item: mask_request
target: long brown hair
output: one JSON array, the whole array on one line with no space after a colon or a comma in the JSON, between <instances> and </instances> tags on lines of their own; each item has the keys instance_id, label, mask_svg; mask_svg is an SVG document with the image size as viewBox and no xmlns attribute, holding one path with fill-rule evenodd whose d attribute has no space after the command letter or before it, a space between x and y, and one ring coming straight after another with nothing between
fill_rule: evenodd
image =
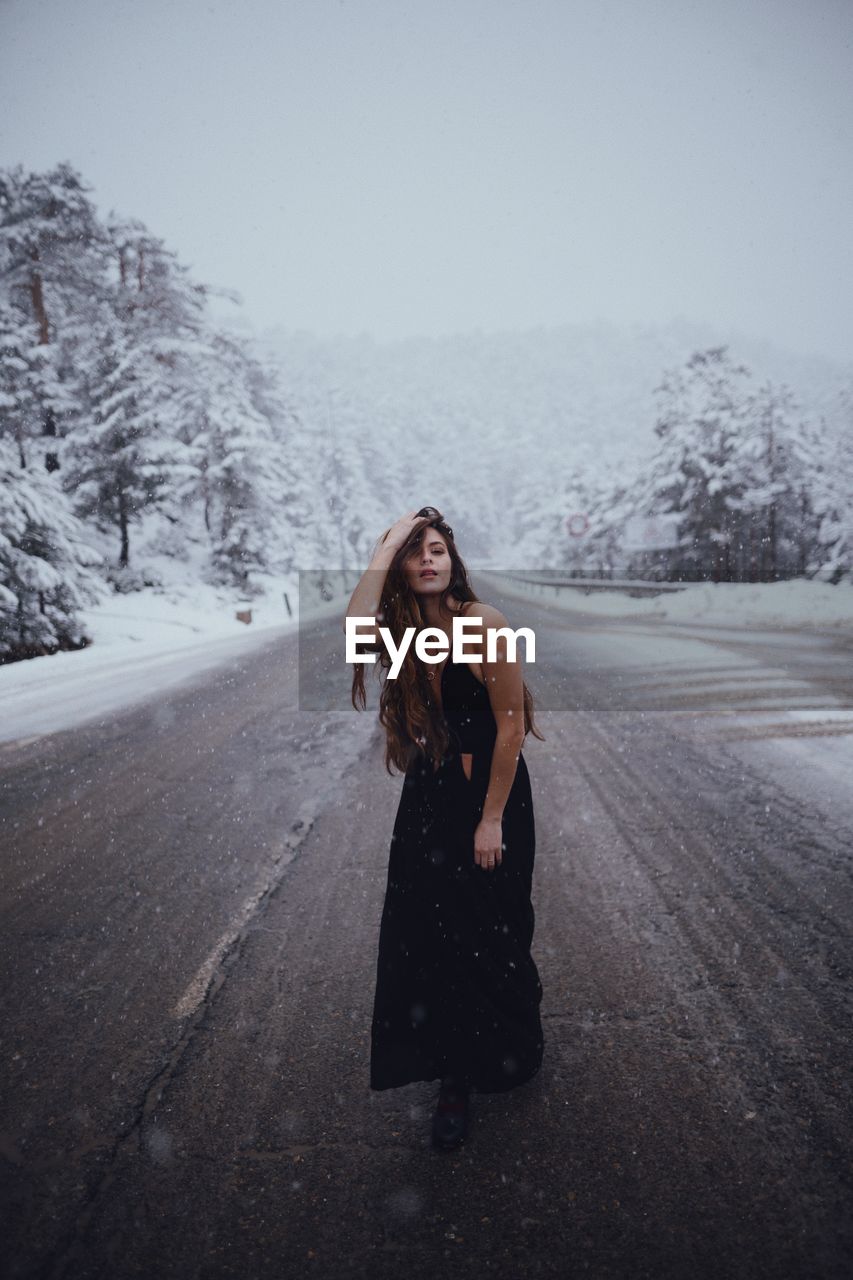
<instances>
[{"instance_id":1,"label":"long brown hair","mask_svg":"<svg viewBox=\"0 0 853 1280\"><path fill-rule=\"evenodd\" d=\"M392 765L404 773L420 754L437 765L445 758L450 742L446 721L428 697L429 683L423 663L415 655L414 646L410 644L396 680L383 679L380 697L379 720L386 732L385 765L387 773L393 773ZM407 627L423 628L424 620L416 593L410 587L403 569L404 562L416 547L425 528L429 526L439 531L446 541L451 561L450 581L440 596L439 613L454 616L446 601L451 594L462 602L479 601L469 582L468 572L455 544L452 529L436 508L428 506L420 509L416 515L423 517L394 556L387 573L376 616L377 624L389 629L396 645L400 644ZM351 699L355 710L365 710L364 663L354 663ZM535 724L533 696L524 682L524 730L545 741ZM391 657L385 644L377 644L378 664L387 670L391 665Z\"/></svg>"}]
</instances>

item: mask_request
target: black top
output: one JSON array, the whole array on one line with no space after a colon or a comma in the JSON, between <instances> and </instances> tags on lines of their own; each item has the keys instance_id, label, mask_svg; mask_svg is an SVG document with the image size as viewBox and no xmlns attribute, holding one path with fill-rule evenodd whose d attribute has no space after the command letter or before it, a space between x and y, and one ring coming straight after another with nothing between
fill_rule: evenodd
<instances>
[{"instance_id":1,"label":"black top","mask_svg":"<svg viewBox=\"0 0 853 1280\"><path fill-rule=\"evenodd\" d=\"M453 663L449 657L441 674L441 697L443 711L455 749L462 753L484 752L491 756L497 734L497 726L486 687L475 676L467 662Z\"/></svg>"}]
</instances>

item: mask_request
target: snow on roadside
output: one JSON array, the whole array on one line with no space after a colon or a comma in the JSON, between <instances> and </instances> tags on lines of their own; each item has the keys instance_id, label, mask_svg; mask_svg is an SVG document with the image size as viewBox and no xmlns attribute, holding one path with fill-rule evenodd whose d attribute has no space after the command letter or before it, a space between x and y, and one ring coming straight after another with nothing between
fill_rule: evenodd
<instances>
[{"instance_id":1,"label":"snow on roadside","mask_svg":"<svg viewBox=\"0 0 853 1280\"><path fill-rule=\"evenodd\" d=\"M265 595L245 605L253 610L250 625L236 619L236 612L244 606L235 596L199 582L170 584L168 592L157 589L111 596L82 615L93 644L83 649L43 656L0 666L0 742L25 741L98 719L184 683L226 661L298 628L298 584L295 578L270 581ZM344 602L336 600L312 609L311 617L343 612ZM294 614L289 619L283 596L286 591Z\"/></svg>"},{"instance_id":2,"label":"snow on roadside","mask_svg":"<svg viewBox=\"0 0 853 1280\"><path fill-rule=\"evenodd\" d=\"M632 597L623 591L596 588L588 593L576 588L555 590L508 579L514 592L543 600L573 612L604 617L634 617L677 622L700 622L712 625L743 627L757 626L853 629L853 584L843 583L834 586L824 582L800 579L769 583L682 583L684 589L655 596Z\"/></svg>"},{"instance_id":3,"label":"snow on roadside","mask_svg":"<svg viewBox=\"0 0 853 1280\"><path fill-rule=\"evenodd\" d=\"M93 643L83 650L55 654L0 666L0 742L28 740L102 717L181 684L214 667L298 627L298 578L269 579L265 595L251 602L252 622L247 625L235 617L242 604L235 596L193 578L181 580L174 565L165 587L122 595L116 593L83 615ZM656 597L634 598L618 591L567 591L543 597L561 608L604 618L629 616L722 626L853 627L853 588L799 580L772 584L690 584L682 591ZM344 601L338 599L311 607L311 617L340 615ZM537 591L497 573L510 592L522 595ZM288 617L285 592L294 615Z\"/></svg>"},{"instance_id":4,"label":"snow on roadside","mask_svg":"<svg viewBox=\"0 0 853 1280\"><path fill-rule=\"evenodd\" d=\"M652 597L631 597L615 590L585 592L574 589L544 592L527 584L502 579L510 596L541 600L549 607L601 619L602 626L578 632L572 641L597 645L597 662L606 661L609 650L614 649L617 663L622 635L618 626L608 630L607 617L684 626L683 633L649 625L642 657L649 667L669 668L677 685L679 664L677 645L681 636L690 643L701 638L707 665L719 663L719 671L705 681L707 689L723 692L726 687L726 665L734 659L730 650L715 650L715 641L738 636L747 640L767 631L790 628L806 633L834 633L846 639L853 637L853 587L800 579L768 584L687 584L685 590ZM853 794L848 783L853 771L853 710L844 695L818 687L809 693L810 706L729 707L729 727L742 726L745 736L728 740L727 750L776 780L835 826L853 825ZM781 693L791 704L797 700L797 677L778 672L786 687ZM755 676L766 674L766 669L756 660ZM522 625L518 618L509 618L512 626Z\"/></svg>"}]
</instances>

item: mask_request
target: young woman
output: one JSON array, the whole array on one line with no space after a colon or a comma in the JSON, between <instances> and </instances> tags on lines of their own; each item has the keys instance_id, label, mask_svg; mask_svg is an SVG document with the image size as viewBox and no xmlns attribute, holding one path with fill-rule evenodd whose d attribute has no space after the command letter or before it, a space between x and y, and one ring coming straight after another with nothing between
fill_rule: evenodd
<instances>
[{"instance_id":1,"label":"young woman","mask_svg":"<svg viewBox=\"0 0 853 1280\"><path fill-rule=\"evenodd\" d=\"M476 598L449 526L435 508L427 507L402 517L382 536L349 604L346 615L375 618L399 646L407 627L435 627L447 637L451 649L436 665L416 657L413 637L397 678L383 680L378 717L386 732L385 764L406 774L393 830L379 940L371 1042L370 1088L381 1090L421 1080L442 1080L431 1128L433 1145L451 1149L467 1136L469 1091L506 1091L532 1078L542 1063L544 1041L539 1012L543 989L530 949L534 926L531 890L535 843L531 786L521 747L528 731L543 739L533 723L533 704L518 661L508 662L506 640L498 640L496 661L487 661L486 628L509 626L503 613ZM466 650L483 656L484 662L452 662L452 620L457 615L476 620L466 639ZM362 625L358 629L387 671L392 659L378 632ZM364 663L354 665L352 701L356 710L365 708Z\"/></svg>"}]
</instances>

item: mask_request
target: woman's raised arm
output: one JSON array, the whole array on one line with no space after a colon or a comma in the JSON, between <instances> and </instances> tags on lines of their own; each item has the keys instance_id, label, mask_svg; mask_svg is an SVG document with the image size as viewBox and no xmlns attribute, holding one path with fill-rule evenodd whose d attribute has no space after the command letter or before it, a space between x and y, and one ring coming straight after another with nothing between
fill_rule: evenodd
<instances>
[{"instance_id":1,"label":"woman's raised arm","mask_svg":"<svg viewBox=\"0 0 853 1280\"><path fill-rule=\"evenodd\" d=\"M376 617L389 568L399 548L405 544L419 518L418 512L412 512L397 521L383 534L376 544L369 564L351 595L342 624L345 631L347 617ZM379 636L365 627L359 629L359 639L365 643L379 644Z\"/></svg>"}]
</instances>

